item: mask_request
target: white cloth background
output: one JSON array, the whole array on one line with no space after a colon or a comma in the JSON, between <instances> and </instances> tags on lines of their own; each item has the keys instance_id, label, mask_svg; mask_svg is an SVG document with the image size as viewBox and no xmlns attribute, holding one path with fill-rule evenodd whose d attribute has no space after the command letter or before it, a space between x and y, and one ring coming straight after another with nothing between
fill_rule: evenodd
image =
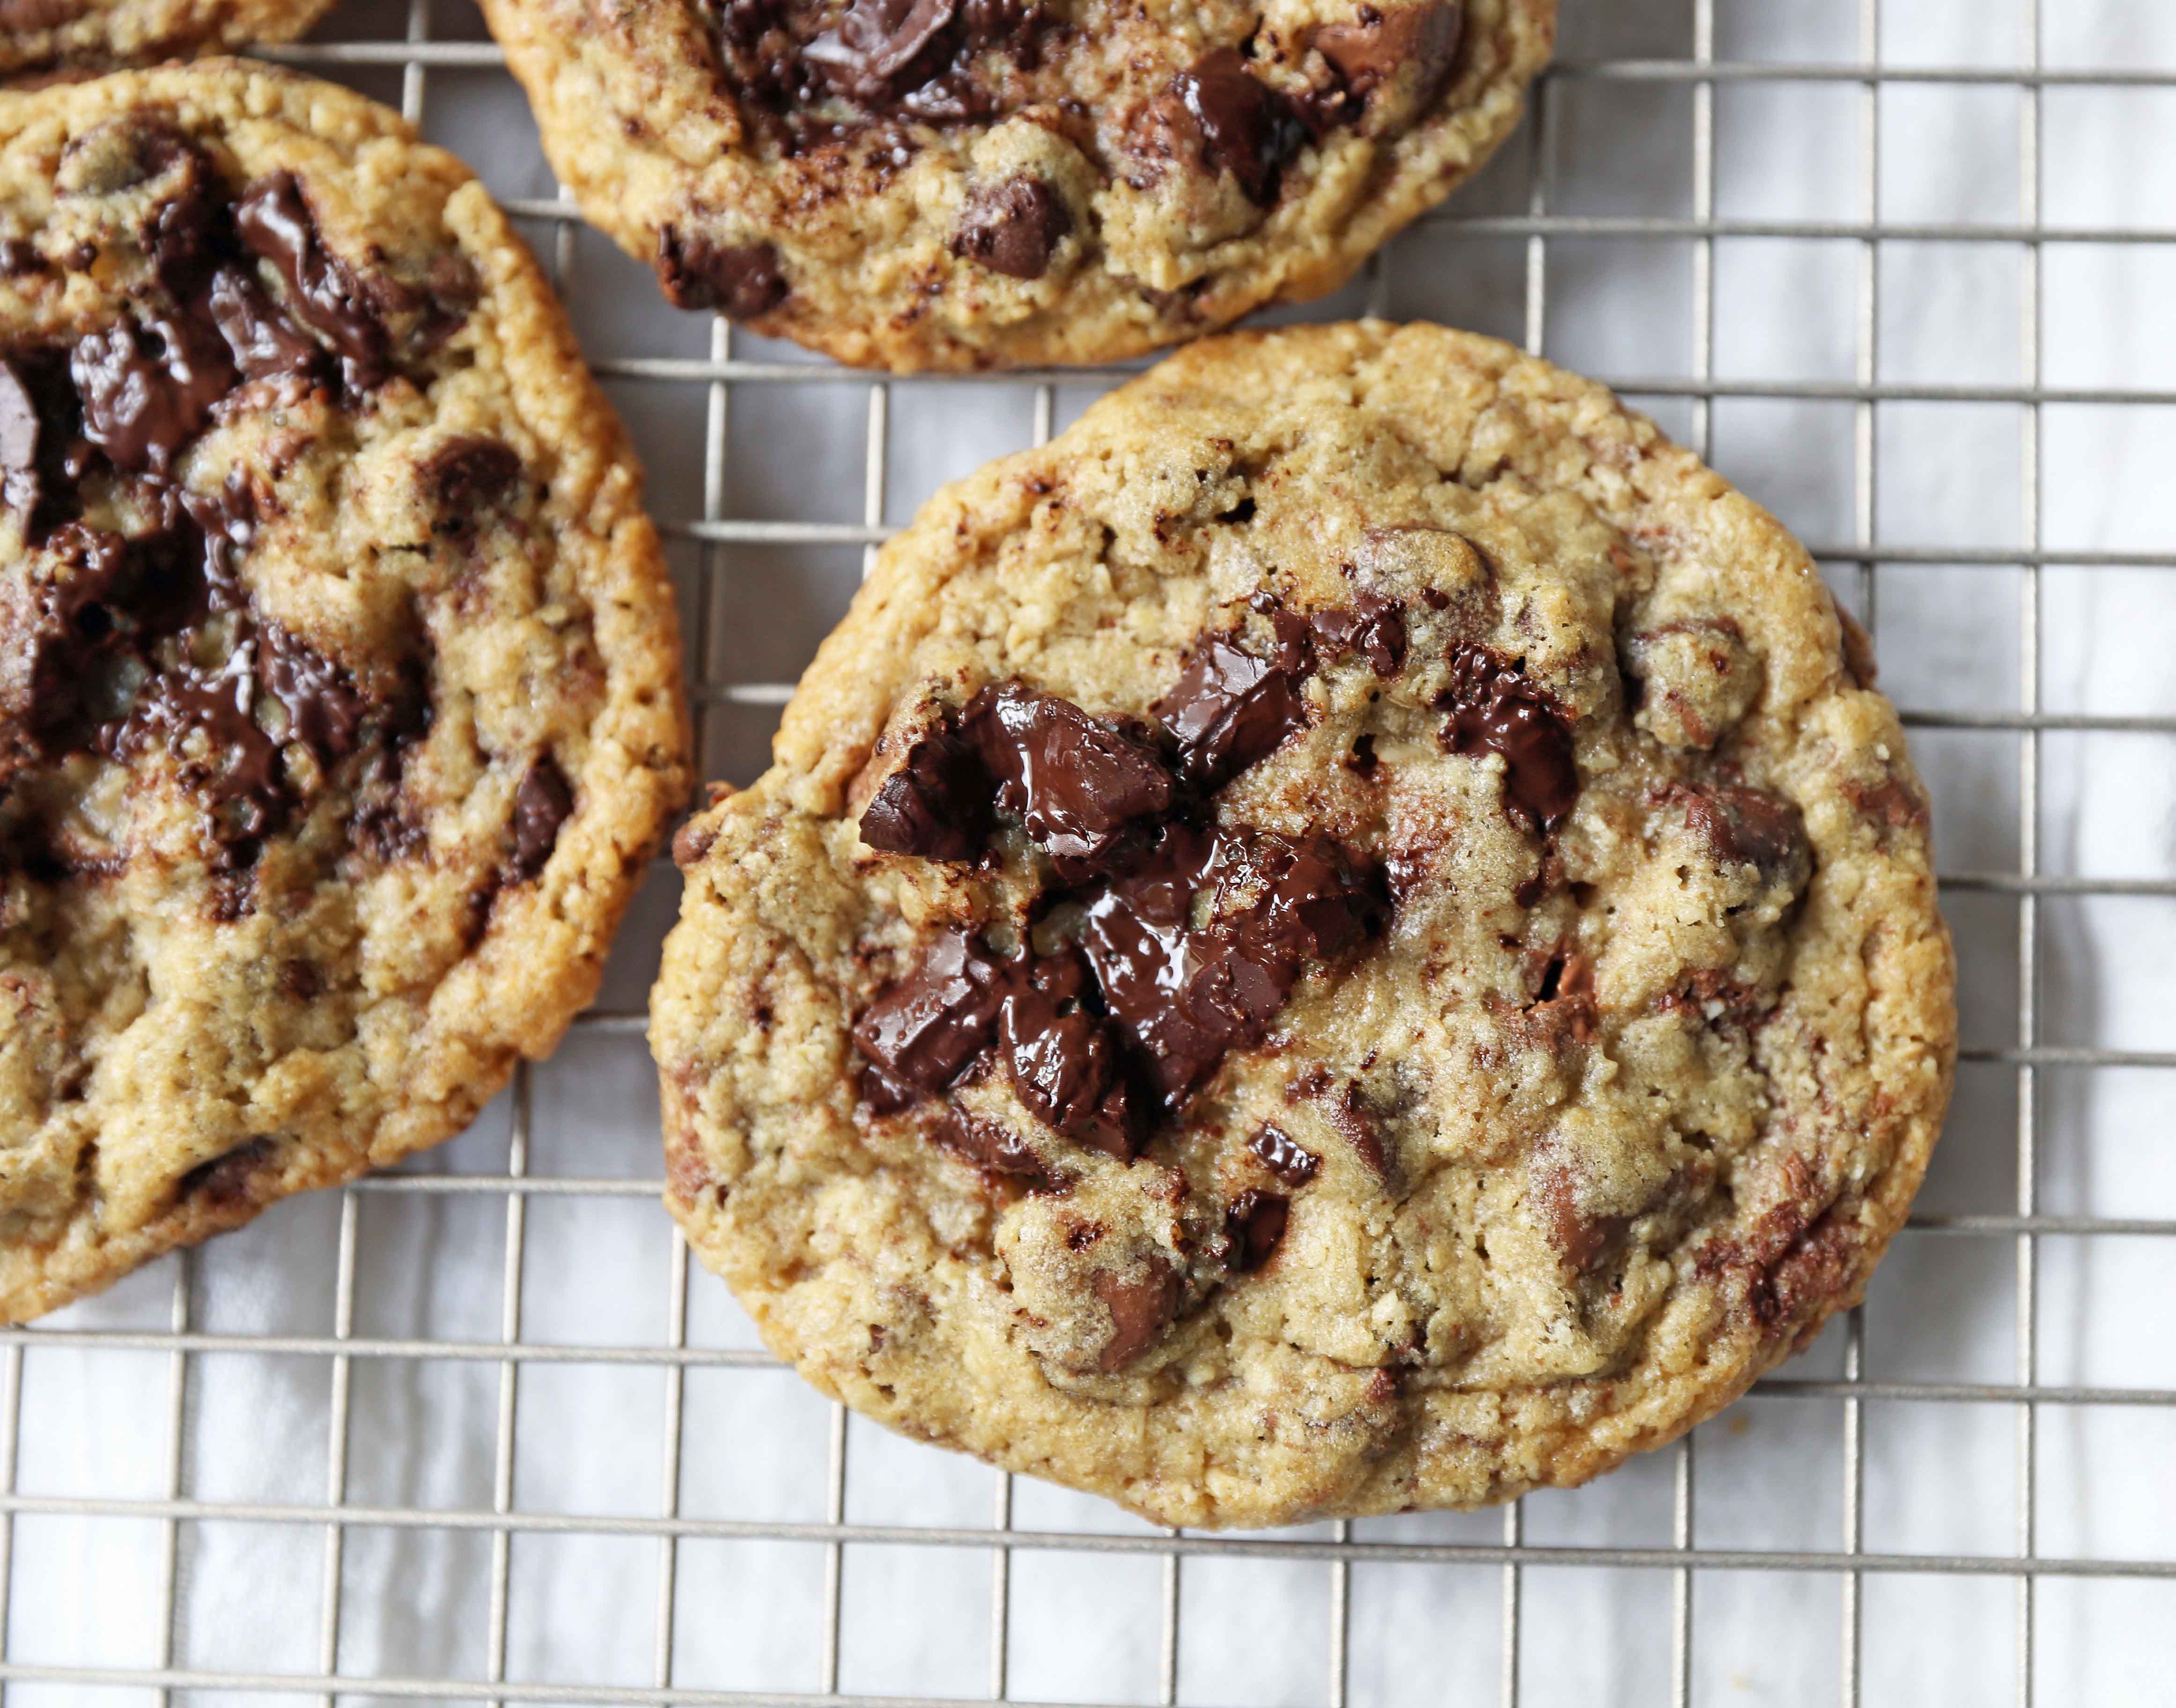
<instances>
[{"instance_id":1,"label":"white cloth background","mask_svg":"<svg viewBox=\"0 0 2176 1708\"><path fill-rule=\"evenodd\" d=\"M1866 1548L2000 1555L2016 1547L2016 1414L2007 1406L1871 1402L1864 1409ZM8 1656L14 1662L139 1667L158 1661L163 1527L156 1520L30 1513L15 1519ZM356 1526L346 1537L338 1663L345 1676L483 1677L492 1544L485 1531ZM347 1499L358 1505L490 1510L500 1375L489 1362L367 1357L354 1363ZM659 1368L530 1363L520 1376L514 1499L523 1512L650 1515L660 1510L666 1382ZM169 1492L166 1354L35 1346L24 1357L19 1491L155 1500ZM991 1555L976 1548L852 1547L846 1553L840 1685L854 1692L981 1695L988 1678ZM659 1548L655 1540L520 1534L512 1545L507 1674L568 1685L652 1684ZM1012 1689L1023 1697L1155 1700L1162 1569L1155 1558L1022 1551L1012 1568ZM1883 543L2016 548L2026 522L2023 412L2015 403L1902 402L1879 408L1874 517ZM666 1336L672 1239L653 1198L552 1196L528 1201L521 1330L530 1341L655 1346ZM363 1196L353 1330L367 1338L498 1339L508 1212L503 1194ZM1842 1402L1781 1395L1747 1401L1699 1433L1696 1542L1707 1548L1835 1549L1843 1540ZM324 1357L215 1353L192 1361L179 1488L193 1499L308 1504L324 1499L330 1376ZM688 1688L816 1689L824 1550L802 1542L698 1541L680 1548L675 1681ZM180 1526L176 1667L316 1674L323 1526L220 1522ZM1330 1569L1319 1562L1199 1560L1183 1569L1181 1700L1292 1705L1325 1700ZM2044 1555L2135 1558L2176 1553L2176 1408L2049 1406L2040 1412L2038 1547ZM829 1410L785 1373L699 1368L688 1373L680 1509L690 1516L822 1520ZM2016 1254L2011 1238L1917 1233L1899 1241L1871 1292L1865 1368L1882 1379L2015 1380ZM1372 1705L1494 1699L1503 1575L1492 1566L1364 1564L1352 1572L1351 1700ZM2021 247L1895 241L1880 249L1877 375L1889 383L2021 385ZM1851 241L1734 238L1716 245L1714 365L1725 378L1849 383L1857 357L1859 247ZM2050 897L2040 906L2043 1043L2176 1048L2176 909L2167 897ZM2176 1390L2176 1241L2048 1237L2039 1248L2042 1382ZM1881 569L1875 611L1885 686L1915 710L2017 710L2024 580L1996 563ZM1858 220L1861 90L1852 84L1737 82L1716 94L1716 212L1725 219ZM1524 1699L1588 1705L1668 1700L1670 1580L1658 1571L1531 1569L1524 1576ZM1880 94L1879 212L1890 222L2016 224L2021 206L2018 88L1892 83ZM2041 578L2043 704L2060 713L2176 714L2176 574L2053 566ZM1609 378L1689 375L1695 354L1691 242L1553 239L1547 268L1547 353ZM2054 550L2176 551L2176 408L2079 404L2045 408L2043 535ZM2166 1071L2048 1069L2041 1075L2039 1191L2044 1213L2176 1217ZM2048 385L2176 390L2176 243L2047 246L2041 278ZM1701 1703L1824 1704L1838 1699L1841 1581L1835 1575L1703 1571L1695 1589L1695 1691ZM2042 739L2041 862L2052 873L2168 878L2176 868L2168 735L2050 732ZM1864 1583L1866 1700L1983 1704L2010 1692L2016 1587L2000 1578L1910 1575ZM2176 226L2176 88L2046 90L2043 215L2055 226ZM851 522L862 519L866 383L736 388L724 513ZM1694 96L1682 82L1560 81L1556 211L1691 215ZM2043 1701L2166 1703L2176 1581L2043 1580L2036 1624ZM1850 401L1732 398L1713 407L1713 460L1814 543L1852 538L1854 411ZM339 1199L288 1203L195 1259L189 1321L207 1333L329 1334ZM639 1036L580 1032L534 1079L531 1173L654 1177L656 1096ZM859 550L783 547L721 550L708 665L716 680L790 682L852 590ZM902 521L936 484L1030 438L1032 392L1018 384L905 382L891 388L886 515ZM2021 740L2014 731L1918 732L1945 872L2017 870ZM1390 253L1386 307L1522 337L1526 243L1435 225ZM854 1424L846 1516L870 1523L988 1524L993 1473ZM1968 1064L1922 1210L1999 1214L2016 1209L2017 1072ZM583 231L565 285L592 356L707 354L709 323L663 307L647 275ZM431 74L426 125L509 197L551 193L529 117L509 79L485 69ZM1662 1454L1586 1489L1526 1502L1529 1542L1668 1545L1673 1466ZM1879 44L1891 65L2015 65L2025 0L1886 0ZM2018 902L1962 889L1946 900L1961 950L1966 1043L1999 1048L2018 1038ZM1717 0L1719 58L1858 61L1858 0ZM2176 68L2176 6L2070 0L2043 5L2050 65ZM702 514L704 387L618 381L665 519ZM1686 57L1693 0L1564 0L1564 56ZM638 1009L675 898L669 872L652 884L619 948L604 1006ZM167 1328L171 1261L51 1320L54 1329ZM760 764L774 710L735 704L712 716L709 772L746 780ZM1020 1481L1014 1521L1024 1528L1140 1531L1113 1508ZM510 1124L506 1100L422 1170L503 1171ZM755 1345L721 1285L697 1272L688 1294L692 1345ZM1500 1515L1411 1517L1355 1526L1368 1538L1499 1541ZM1522 136L1456 209L1525 213L1531 155ZM400 36L406 4L363 0L335 19L332 36ZM145 1700L150 1693L17 1684L10 1704ZM438 0L439 39L481 35L461 0ZM1836 1329L1789 1375L1841 1373ZM399 72L362 70L351 80L397 101ZM1691 405L1642 399L1682 437ZM1860 602L1857 568L1835 565L1839 591ZM1060 426L1094 393L1061 389ZM743 337L737 354L807 360ZM1360 286L1309 315L1357 311Z\"/></svg>"}]
</instances>

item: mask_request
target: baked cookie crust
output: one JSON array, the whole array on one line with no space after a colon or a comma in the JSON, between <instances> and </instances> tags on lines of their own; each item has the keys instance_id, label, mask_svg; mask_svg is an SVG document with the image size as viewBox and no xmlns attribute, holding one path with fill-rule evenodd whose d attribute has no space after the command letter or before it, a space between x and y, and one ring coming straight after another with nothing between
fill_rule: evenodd
<instances>
[{"instance_id":1,"label":"baked cookie crust","mask_svg":"<svg viewBox=\"0 0 2176 1708\"><path fill-rule=\"evenodd\" d=\"M1107 1496L1161 1524L1227 1526L1484 1503L1586 1479L1713 1413L1857 1298L1919 1183L1947 1101L1956 1047L1951 948L1936 907L1925 803L1897 721L1804 551L1772 518L1600 387L1493 341L1431 326L1365 323L1215 339L1191 346L1098 404L1064 436L945 489L891 545L787 708L769 773L693 819L677 841L688 887L652 1003L672 1214L780 1354L821 1390L905 1433Z\"/></svg>"},{"instance_id":2,"label":"baked cookie crust","mask_svg":"<svg viewBox=\"0 0 2176 1708\"><path fill-rule=\"evenodd\" d=\"M251 44L291 41L305 33L329 7L330 0L0 0L0 79L43 73L100 70L203 53L236 50Z\"/></svg>"},{"instance_id":3,"label":"baked cookie crust","mask_svg":"<svg viewBox=\"0 0 2176 1708\"><path fill-rule=\"evenodd\" d=\"M1307 300L1338 287L1388 238L1472 174L1517 122L1525 86L1548 57L1556 0L1271 0L1271 3L1017 0L485 0L485 14L530 98L552 166L591 220L658 272L667 295L686 307L721 309L767 335L791 337L846 362L908 371L1112 361L1218 329L1265 303Z\"/></svg>"},{"instance_id":4,"label":"baked cookie crust","mask_svg":"<svg viewBox=\"0 0 2176 1708\"><path fill-rule=\"evenodd\" d=\"M535 261L470 172L385 109L341 90L255 64L211 61L0 96L0 1320L29 1319L300 1189L340 1182L452 1135L505 1083L518 1057L542 1058L595 990L616 925L686 786L686 738L673 597L629 449Z\"/></svg>"}]
</instances>

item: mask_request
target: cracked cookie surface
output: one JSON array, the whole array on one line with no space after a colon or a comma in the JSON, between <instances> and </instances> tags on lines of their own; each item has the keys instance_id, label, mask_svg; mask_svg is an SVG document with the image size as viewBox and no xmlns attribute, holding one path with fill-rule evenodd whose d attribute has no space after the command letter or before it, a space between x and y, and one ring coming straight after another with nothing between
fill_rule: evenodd
<instances>
[{"instance_id":1,"label":"cracked cookie surface","mask_svg":"<svg viewBox=\"0 0 2176 1708\"><path fill-rule=\"evenodd\" d=\"M1112 361L1213 330L1268 302L1305 300L1338 287L1379 245L1472 175L1517 122L1525 86L1548 55L1555 0L1274 0L1266 4L1031 0L485 0L486 14L537 114L547 155L590 219L658 273L667 295L857 363L906 370Z\"/></svg>"},{"instance_id":2,"label":"cracked cookie surface","mask_svg":"<svg viewBox=\"0 0 2176 1708\"><path fill-rule=\"evenodd\" d=\"M293 40L305 32L329 7L331 0L0 0L0 79L57 72L81 72Z\"/></svg>"},{"instance_id":3,"label":"cracked cookie surface","mask_svg":"<svg viewBox=\"0 0 2176 1708\"><path fill-rule=\"evenodd\" d=\"M1956 1036L1950 946L1935 907L1925 803L1897 723L1804 552L1774 519L1600 388L1487 339L1367 323L1206 340L1104 400L1064 435L947 489L893 542L785 713L770 771L692 820L677 843L688 886L653 1002L672 1213L779 1352L821 1389L906 1433L1108 1496L1161 1523L1233 1526L1490 1501L1589 1477L1707 1416L1856 1298L1922 1177L1948 1096Z\"/></svg>"},{"instance_id":4,"label":"cracked cookie surface","mask_svg":"<svg viewBox=\"0 0 2176 1708\"><path fill-rule=\"evenodd\" d=\"M504 1083L518 1056L541 1057L594 990L617 922L685 786L685 742L672 596L629 450L535 263L477 182L385 109L340 90L258 66L215 61L0 98L0 1319L30 1317L298 1189L340 1181L452 1135Z\"/></svg>"}]
</instances>

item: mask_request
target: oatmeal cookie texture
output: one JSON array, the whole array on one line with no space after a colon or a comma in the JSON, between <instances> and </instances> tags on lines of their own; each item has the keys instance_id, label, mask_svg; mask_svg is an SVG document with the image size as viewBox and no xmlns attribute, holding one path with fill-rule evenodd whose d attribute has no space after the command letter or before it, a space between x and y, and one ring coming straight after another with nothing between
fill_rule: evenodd
<instances>
[{"instance_id":1,"label":"oatmeal cookie texture","mask_svg":"<svg viewBox=\"0 0 2176 1708\"><path fill-rule=\"evenodd\" d=\"M286 42L304 33L330 4L330 0L0 0L0 78L97 68L241 47L253 42Z\"/></svg>"},{"instance_id":2,"label":"oatmeal cookie texture","mask_svg":"<svg viewBox=\"0 0 2176 1708\"><path fill-rule=\"evenodd\" d=\"M594 989L616 923L685 784L684 735L672 597L629 451L534 262L466 169L357 95L260 67L214 62L0 96L0 1319L24 1319L302 1189L340 1181L451 1135L503 1084L517 1056L542 1057Z\"/></svg>"},{"instance_id":3,"label":"oatmeal cookie texture","mask_svg":"<svg viewBox=\"0 0 2176 1708\"><path fill-rule=\"evenodd\" d=\"M713 308L851 362L909 370L1113 360L1213 330L1270 302L1304 300L1338 287L1378 246L1472 174L1517 122L1524 90L1550 51L1556 0L484 0L487 17L535 106L547 155L590 219L657 271L667 296L688 308Z\"/></svg>"},{"instance_id":4,"label":"oatmeal cookie texture","mask_svg":"<svg viewBox=\"0 0 2176 1708\"><path fill-rule=\"evenodd\" d=\"M770 772L689 822L677 842L687 890L653 1002L672 1211L780 1354L819 1387L904 1432L1108 1496L1160 1522L1233 1526L1488 1501L1590 1477L1714 1412L1858 1297L1923 1173L1952 1076L1954 974L1929 864L1926 805L1891 707L1868 683L1809 558L1771 518L1599 387L1480 337L1371 322L1202 342L1104 400L1051 446L1005 460L939 494L892 545L787 709Z\"/></svg>"}]
</instances>

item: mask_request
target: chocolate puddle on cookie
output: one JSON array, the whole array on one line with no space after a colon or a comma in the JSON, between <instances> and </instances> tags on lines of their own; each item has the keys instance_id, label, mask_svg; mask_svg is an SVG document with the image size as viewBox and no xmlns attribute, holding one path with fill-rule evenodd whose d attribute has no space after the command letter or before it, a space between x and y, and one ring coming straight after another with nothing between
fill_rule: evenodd
<instances>
[{"instance_id":1,"label":"chocolate puddle on cookie","mask_svg":"<svg viewBox=\"0 0 2176 1708\"><path fill-rule=\"evenodd\" d=\"M226 909L242 910L264 841L287 827L349 760L358 823L388 819L405 749L422 732L429 709L419 672L391 668L363 680L258 610L239 575L268 492L237 468L210 493L179 485L177 466L203 432L240 412L291 404L314 389L354 398L390 378L396 341L388 316L406 317L411 340L428 344L465 306L473 285L448 275L433 292L353 269L325 246L297 180L280 171L234 195L203 150L160 115L140 114L73 146L100 148L135 182L169 184L138 235L153 279L114 321L63 345L0 347L0 498L22 534L29 575L4 639L15 657L0 705L0 808L24 768L86 753L123 759L163 747L204 806ZM269 287L258 268L267 262L281 282Z\"/></svg>"}]
</instances>

